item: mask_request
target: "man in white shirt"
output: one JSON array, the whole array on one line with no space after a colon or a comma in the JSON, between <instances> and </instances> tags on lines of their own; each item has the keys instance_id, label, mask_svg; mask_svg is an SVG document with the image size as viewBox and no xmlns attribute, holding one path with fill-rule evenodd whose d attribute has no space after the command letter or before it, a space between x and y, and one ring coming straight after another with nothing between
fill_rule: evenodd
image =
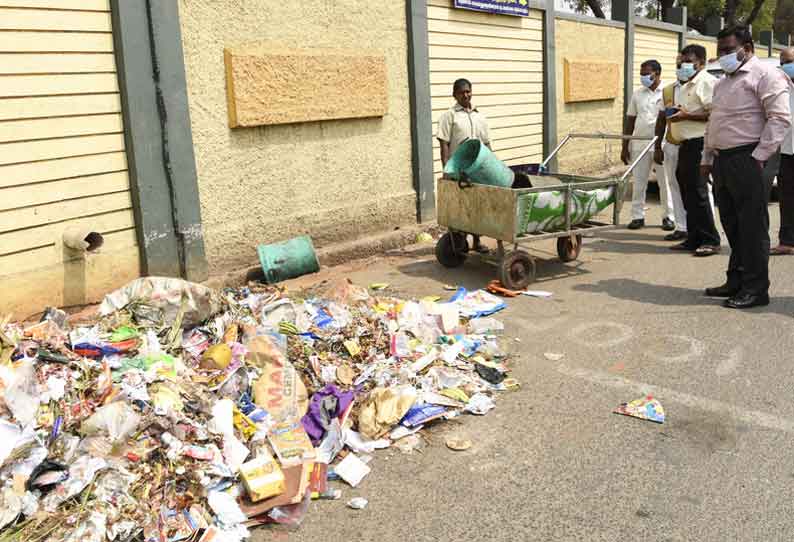
<instances>
[{"instance_id":1,"label":"man in white shirt","mask_svg":"<svg viewBox=\"0 0 794 542\"><path fill-rule=\"evenodd\" d=\"M651 59L642 63L640 73L642 87L635 91L628 106L624 126L624 134L651 139L654 135L659 105L662 99L661 66L658 61ZM665 231L674 230L673 211L669 204L664 168L655 166L652 154L646 154L634 169L634 182L632 204L632 219L628 226L629 229L639 229L645 226L645 206L648 181L651 169L655 169L664 213L662 226ZM621 159L627 166L631 160L636 159L648 142L640 140L630 142L623 140Z\"/></svg>"},{"instance_id":2,"label":"man in white shirt","mask_svg":"<svg viewBox=\"0 0 794 542\"><path fill-rule=\"evenodd\" d=\"M485 116L472 106L472 83L466 79L460 78L453 83L453 96L457 103L440 117L436 136L440 146L440 156L443 168L460 144L469 139L478 139L490 149L491 143L487 121ZM478 252L485 253L489 250L482 245L479 236L473 235L473 249Z\"/></svg>"},{"instance_id":3,"label":"man in white shirt","mask_svg":"<svg viewBox=\"0 0 794 542\"><path fill-rule=\"evenodd\" d=\"M780 166L777 178L778 184L780 219L779 244L770 250L770 255L794 255L794 137L790 128L780 148L781 156ZM781 51L780 58L781 69L785 72L791 82L794 78L794 48L787 48ZM789 96L791 110L794 112L794 85Z\"/></svg>"},{"instance_id":4,"label":"man in white shirt","mask_svg":"<svg viewBox=\"0 0 794 542\"><path fill-rule=\"evenodd\" d=\"M665 178L668 189L668 204L673 210L675 230L663 238L668 241L681 241L687 238L686 214L682 194L676 175L676 170L678 163L679 147L680 141L673 139L669 129L666 111L679 103L682 80L681 58L678 54L677 61L677 79L673 84L663 87L656 127L656 133L657 139L655 144L654 163L664 166ZM688 80L684 77L683 84Z\"/></svg>"}]
</instances>

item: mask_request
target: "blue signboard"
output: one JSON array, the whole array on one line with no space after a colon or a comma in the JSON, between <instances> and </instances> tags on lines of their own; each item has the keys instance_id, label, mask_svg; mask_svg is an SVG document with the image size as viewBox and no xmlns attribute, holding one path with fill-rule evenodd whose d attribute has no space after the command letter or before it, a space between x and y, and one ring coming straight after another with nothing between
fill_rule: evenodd
<instances>
[{"instance_id":1,"label":"blue signboard","mask_svg":"<svg viewBox=\"0 0 794 542\"><path fill-rule=\"evenodd\" d=\"M529 16L529 0L454 0L454 7L459 8L498 14L517 16Z\"/></svg>"}]
</instances>

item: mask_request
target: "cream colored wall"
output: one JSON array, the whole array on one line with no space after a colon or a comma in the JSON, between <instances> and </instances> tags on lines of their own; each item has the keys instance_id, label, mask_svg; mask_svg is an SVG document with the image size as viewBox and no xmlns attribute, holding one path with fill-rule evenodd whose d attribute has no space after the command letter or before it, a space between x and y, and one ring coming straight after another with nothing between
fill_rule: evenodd
<instances>
[{"instance_id":1,"label":"cream colored wall","mask_svg":"<svg viewBox=\"0 0 794 542\"><path fill-rule=\"evenodd\" d=\"M623 93L622 87L624 67L624 29L557 18L556 23L556 58L558 130L558 140L571 132L595 132L620 133L622 129ZM599 62L614 62L619 65L620 75L615 99L589 102L564 103L563 93L564 77L563 67L565 58L585 61L589 58ZM618 163L620 153L620 142L575 140L567 144L559 155L559 170L565 172L591 173L601 171Z\"/></svg>"},{"instance_id":2,"label":"cream colored wall","mask_svg":"<svg viewBox=\"0 0 794 542\"><path fill-rule=\"evenodd\" d=\"M308 232L317 245L354 238L372 232L415 222L416 198L412 180L410 112L408 89L406 11L404 2L361 2L357 0L311 0L302 2L262 0L180 0L180 16L207 257L213 274L256 262L256 245L285 239ZM278 42L286 47L352 49L386 54L388 85L388 113L382 118L329 121L240 129L228 129L223 48L254 41Z\"/></svg>"}]
</instances>

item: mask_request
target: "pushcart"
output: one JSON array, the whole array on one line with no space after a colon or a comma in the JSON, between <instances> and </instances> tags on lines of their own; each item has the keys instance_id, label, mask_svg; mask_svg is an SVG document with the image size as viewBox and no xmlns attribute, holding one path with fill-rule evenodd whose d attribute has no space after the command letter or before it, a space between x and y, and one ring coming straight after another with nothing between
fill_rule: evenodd
<instances>
[{"instance_id":1,"label":"pushcart","mask_svg":"<svg viewBox=\"0 0 794 542\"><path fill-rule=\"evenodd\" d=\"M497 239L497 252L478 256L483 260L497 266L501 283L504 287L515 290L524 289L535 280L536 261L527 251L520 249L531 242L547 239L557 239L557 254L564 263L577 260L581 252L583 236L618 227L627 178L639 162L652 148L656 138L603 134L572 134L566 136L542 163L510 167L518 174L527 174L532 184L531 188L506 188L458 180L442 179L438 181L437 212L439 226L447 227L447 232L438 240L435 251L438 262L448 268L461 266L471 254L468 247L467 234ZM649 142L622 176L592 177L548 172L547 166L566 144L573 139L590 139L641 140ZM611 207L611 221L597 220Z\"/></svg>"}]
</instances>

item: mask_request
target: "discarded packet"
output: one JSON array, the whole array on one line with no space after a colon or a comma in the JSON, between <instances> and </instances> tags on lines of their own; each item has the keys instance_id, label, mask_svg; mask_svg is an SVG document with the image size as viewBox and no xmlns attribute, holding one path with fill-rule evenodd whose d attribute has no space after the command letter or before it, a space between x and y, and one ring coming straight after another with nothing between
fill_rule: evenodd
<instances>
[{"instance_id":1,"label":"discarded packet","mask_svg":"<svg viewBox=\"0 0 794 542\"><path fill-rule=\"evenodd\" d=\"M662 424L665 420L665 412L660 402L649 395L644 398L637 399L627 403L623 403L613 410L614 413L646 420Z\"/></svg>"},{"instance_id":2,"label":"discarded packet","mask_svg":"<svg viewBox=\"0 0 794 542\"><path fill-rule=\"evenodd\" d=\"M401 424L409 428L424 424L430 421L441 417L446 413L446 409L444 407L433 405L425 404L411 407L403 418Z\"/></svg>"}]
</instances>

